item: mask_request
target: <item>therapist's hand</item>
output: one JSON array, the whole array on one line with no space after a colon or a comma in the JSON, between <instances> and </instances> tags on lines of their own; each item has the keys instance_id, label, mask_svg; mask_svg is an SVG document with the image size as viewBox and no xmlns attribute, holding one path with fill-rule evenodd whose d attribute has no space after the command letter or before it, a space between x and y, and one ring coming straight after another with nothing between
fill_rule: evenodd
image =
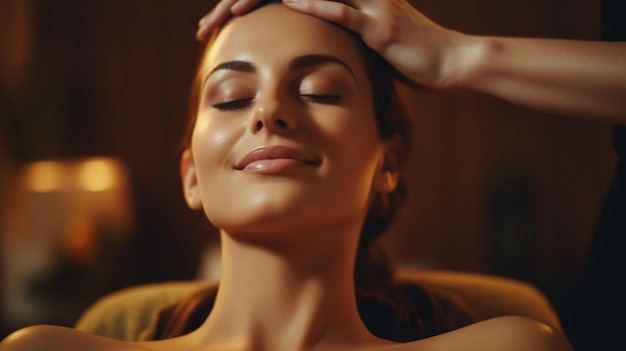
<instances>
[{"instance_id":1,"label":"therapist's hand","mask_svg":"<svg viewBox=\"0 0 626 351\"><path fill-rule=\"evenodd\" d=\"M408 79L421 86L439 89L454 87L457 69L462 68L457 60L462 51L464 55L468 50L461 50L465 47L471 47L469 36L441 27L419 12L407 0L348 0L338 1L316 0L283 0L284 4L295 10L313 15L346 27L359 34L367 45L377 52Z\"/></svg>"},{"instance_id":2,"label":"therapist's hand","mask_svg":"<svg viewBox=\"0 0 626 351\"><path fill-rule=\"evenodd\" d=\"M207 40L212 30L220 26L229 18L233 15L242 15L248 12L256 6L261 0L221 0L213 9L200 20L196 34L197 40L202 41Z\"/></svg>"},{"instance_id":3,"label":"therapist's hand","mask_svg":"<svg viewBox=\"0 0 626 351\"><path fill-rule=\"evenodd\" d=\"M467 53L471 54L471 50L462 50L463 47L471 47L469 36L441 27L419 12L407 0L344 0L340 1L318 0L282 0L285 5L297 11L309 14L341 25L359 34L367 45L376 51L407 79L417 85L437 89L454 88L459 71L467 60ZM205 40L209 33L233 15L242 15L254 8L261 0L222 0L214 9L201 20L197 35L198 40Z\"/></svg>"}]
</instances>

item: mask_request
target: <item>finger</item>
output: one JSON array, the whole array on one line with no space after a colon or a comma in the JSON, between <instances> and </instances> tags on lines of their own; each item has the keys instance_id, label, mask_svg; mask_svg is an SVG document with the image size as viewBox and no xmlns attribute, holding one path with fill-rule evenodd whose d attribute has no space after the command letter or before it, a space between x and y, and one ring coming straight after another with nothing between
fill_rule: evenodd
<instances>
[{"instance_id":1,"label":"finger","mask_svg":"<svg viewBox=\"0 0 626 351\"><path fill-rule=\"evenodd\" d=\"M294 10L312 15L338 24L358 33L362 35L367 23L367 17L358 9L351 5L355 1L339 1L317 0L283 0L284 4Z\"/></svg>"},{"instance_id":2,"label":"finger","mask_svg":"<svg viewBox=\"0 0 626 351\"><path fill-rule=\"evenodd\" d=\"M245 14L252 10L256 5L258 5L261 0L239 0L232 6L230 10L232 14L237 15L237 16Z\"/></svg>"},{"instance_id":3,"label":"finger","mask_svg":"<svg viewBox=\"0 0 626 351\"><path fill-rule=\"evenodd\" d=\"M198 25L198 29L196 33L196 40L203 41L207 39L209 33L215 28L219 26L225 22L231 15L231 7L239 0L221 0L211 11L200 20Z\"/></svg>"}]
</instances>

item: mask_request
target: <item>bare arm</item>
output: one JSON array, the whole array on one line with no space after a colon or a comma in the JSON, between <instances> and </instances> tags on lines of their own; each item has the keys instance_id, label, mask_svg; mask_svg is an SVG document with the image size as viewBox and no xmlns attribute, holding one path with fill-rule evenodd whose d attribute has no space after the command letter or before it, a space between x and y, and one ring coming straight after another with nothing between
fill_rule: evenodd
<instances>
[{"instance_id":1,"label":"bare arm","mask_svg":"<svg viewBox=\"0 0 626 351\"><path fill-rule=\"evenodd\" d=\"M552 113L622 124L626 124L626 42L601 42L548 39L486 37L474 37L466 36L467 44L458 47L450 59L450 76L446 82L453 87L486 93L526 107Z\"/></svg>"},{"instance_id":2,"label":"bare arm","mask_svg":"<svg viewBox=\"0 0 626 351\"><path fill-rule=\"evenodd\" d=\"M360 34L366 43L380 54L400 72L416 84L438 90L467 90L488 94L522 106L551 113L615 123L626 124L626 42L603 42L528 38L484 37L465 34L442 27L428 19L405 0L346 0L341 2L322 0L282 0L286 5L298 11L308 13L344 26ZM198 39L206 36L210 28L219 24L232 13L239 16L255 6L260 0L224 0L201 25L198 32Z\"/></svg>"}]
</instances>

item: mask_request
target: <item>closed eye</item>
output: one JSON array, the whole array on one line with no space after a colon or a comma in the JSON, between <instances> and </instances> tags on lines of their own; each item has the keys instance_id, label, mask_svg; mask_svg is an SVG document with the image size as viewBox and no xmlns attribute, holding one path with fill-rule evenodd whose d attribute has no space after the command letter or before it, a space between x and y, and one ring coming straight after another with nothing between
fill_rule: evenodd
<instances>
[{"instance_id":1,"label":"closed eye","mask_svg":"<svg viewBox=\"0 0 626 351\"><path fill-rule=\"evenodd\" d=\"M300 97L304 100L308 102L316 103L329 104L336 104L341 100L341 96L339 95L327 94L299 94Z\"/></svg>"},{"instance_id":2,"label":"closed eye","mask_svg":"<svg viewBox=\"0 0 626 351\"><path fill-rule=\"evenodd\" d=\"M255 98L247 98L243 99L238 99L232 100L216 103L211 106L216 109L225 111L236 110L242 109L248 107L254 99Z\"/></svg>"}]
</instances>

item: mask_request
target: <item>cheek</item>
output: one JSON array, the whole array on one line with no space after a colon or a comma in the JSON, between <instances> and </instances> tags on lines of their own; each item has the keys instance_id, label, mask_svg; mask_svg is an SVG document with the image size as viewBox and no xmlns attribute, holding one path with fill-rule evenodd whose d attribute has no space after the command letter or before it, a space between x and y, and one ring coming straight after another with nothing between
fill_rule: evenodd
<instances>
[{"instance_id":1,"label":"cheek","mask_svg":"<svg viewBox=\"0 0 626 351\"><path fill-rule=\"evenodd\" d=\"M210 177L217 171L228 165L231 156L230 153L238 138L237 126L231 121L219 121L199 116L192 135L192 150L197 168L199 183L212 183L205 178Z\"/></svg>"},{"instance_id":2,"label":"cheek","mask_svg":"<svg viewBox=\"0 0 626 351\"><path fill-rule=\"evenodd\" d=\"M332 191L351 198L360 203L365 201L370 195L374 175L381 156L381 146L373 113L366 108L352 107L343 113L337 113L333 115L328 115L320 120L319 129L323 130L325 147L328 153L328 162L324 170L333 180L333 187L338 187Z\"/></svg>"},{"instance_id":3,"label":"cheek","mask_svg":"<svg viewBox=\"0 0 626 351\"><path fill-rule=\"evenodd\" d=\"M206 118L199 116L192 135L192 150L196 167L196 175L203 208L207 217L214 225L220 223L215 221L223 216L222 206L227 199L231 198L232 179L230 170L233 164L232 151L242 132L240 127L232 120L221 120L214 118Z\"/></svg>"},{"instance_id":4,"label":"cheek","mask_svg":"<svg viewBox=\"0 0 626 351\"><path fill-rule=\"evenodd\" d=\"M355 107L354 108L343 110L336 114L323 119L320 125L333 149L345 152L346 155L358 162L361 158L367 158L371 156L372 152L378 148L379 144L378 132L373 114L368 109Z\"/></svg>"},{"instance_id":5,"label":"cheek","mask_svg":"<svg viewBox=\"0 0 626 351\"><path fill-rule=\"evenodd\" d=\"M192 147L195 151L194 154L198 155L206 153L206 151L211 150L215 151L221 149L226 143L228 139L228 134L223 128L219 128L215 123L211 123L206 120L199 120L196 124L192 138ZM215 154L215 152L209 152L209 154Z\"/></svg>"}]
</instances>

